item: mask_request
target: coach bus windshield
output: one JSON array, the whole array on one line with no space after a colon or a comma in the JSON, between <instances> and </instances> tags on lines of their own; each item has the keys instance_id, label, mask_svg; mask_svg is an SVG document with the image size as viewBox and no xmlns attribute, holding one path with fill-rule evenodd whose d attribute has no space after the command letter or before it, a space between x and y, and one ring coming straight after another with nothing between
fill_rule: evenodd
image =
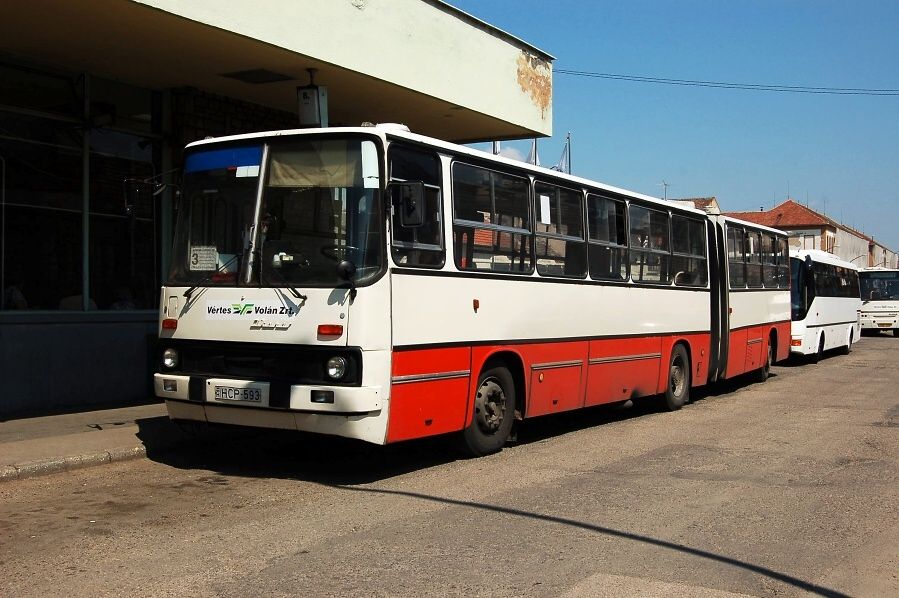
<instances>
[{"instance_id":1,"label":"coach bus windshield","mask_svg":"<svg viewBox=\"0 0 899 598\"><path fill-rule=\"evenodd\" d=\"M791 272L791 318L794 322L803 320L808 312L811 302L814 298L813 292L814 284L806 278L813 275L806 266L804 261L797 258L790 258Z\"/></svg>"},{"instance_id":2,"label":"coach bus windshield","mask_svg":"<svg viewBox=\"0 0 899 598\"><path fill-rule=\"evenodd\" d=\"M219 148L205 144L188 155L185 165L184 191L177 215L175 239L169 283L201 286L334 286L345 283L346 269L337 269L340 262L350 261L356 272L350 276L355 284L362 284L379 274L383 261L380 209L378 154L374 142L363 138L299 137L279 139L273 143Z\"/></svg>"},{"instance_id":3,"label":"coach bus windshield","mask_svg":"<svg viewBox=\"0 0 899 598\"><path fill-rule=\"evenodd\" d=\"M864 301L879 300L894 300L899 299L899 271L860 271L859 278L861 293L861 299Z\"/></svg>"}]
</instances>

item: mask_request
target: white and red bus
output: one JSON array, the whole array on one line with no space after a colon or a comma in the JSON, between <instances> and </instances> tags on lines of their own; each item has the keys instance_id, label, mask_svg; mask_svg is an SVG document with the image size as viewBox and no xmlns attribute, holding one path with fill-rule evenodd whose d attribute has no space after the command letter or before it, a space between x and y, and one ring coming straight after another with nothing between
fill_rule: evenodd
<instances>
[{"instance_id":1,"label":"white and red bus","mask_svg":"<svg viewBox=\"0 0 899 598\"><path fill-rule=\"evenodd\" d=\"M859 271L860 293L862 302L860 318L862 331L892 331L895 336L899 336L899 270L880 267L863 268Z\"/></svg>"},{"instance_id":2,"label":"white and red bus","mask_svg":"<svg viewBox=\"0 0 899 598\"><path fill-rule=\"evenodd\" d=\"M810 356L815 363L820 360L826 350L839 348L847 355L861 334L859 325L861 304L859 297L859 276L857 267L827 252L819 250L793 250L791 254L791 301L792 325L791 352L804 356Z\"/></svg>"},{"instance_id":3,"label":"white and red bus","mask_svg":"<svg viewBox=\"0 0 899 598\"><path fill-rule=\"evenodd\" d=\"M784 233L675 204L386 126L260 133L199 141L188 146L170 271L161 295L159 371L155 376L155 393L166 401L171 418L335 434L380 444L456 432L466 450L476 456L501 449L515 420L658 394L672 411L689 401L690 388L753 371L764 380L773 361L788 357L790 334L789 264Z\"/></svg>"}]
</instances>

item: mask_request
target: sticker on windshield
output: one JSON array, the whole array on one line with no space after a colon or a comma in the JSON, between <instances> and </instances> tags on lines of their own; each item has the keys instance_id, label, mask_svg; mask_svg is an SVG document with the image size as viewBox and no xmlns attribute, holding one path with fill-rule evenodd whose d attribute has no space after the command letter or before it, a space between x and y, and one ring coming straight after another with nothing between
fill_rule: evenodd
<instances>
[{"instance_id":1,"label":"sticker on windshield","mask_svg":"<svg viewBox=\"0 0 899 598\"><path fill-rule=\"evenodd\" d=\"M190 246L189 269L192 271L215 271L218 267L218 254L216 246Z\"/></svg>"},{"instance_id":2,"label":"sticker on windshield","mask_svg":"<svg viewBox=\"0 0 899 598\"><path fill-rule=\"evenodd\" d=\"M236 178L249 177L259 177L260 165L252 165L250 166L240 166L236 168L235 175Z\"/></svg>"}]
</instances>

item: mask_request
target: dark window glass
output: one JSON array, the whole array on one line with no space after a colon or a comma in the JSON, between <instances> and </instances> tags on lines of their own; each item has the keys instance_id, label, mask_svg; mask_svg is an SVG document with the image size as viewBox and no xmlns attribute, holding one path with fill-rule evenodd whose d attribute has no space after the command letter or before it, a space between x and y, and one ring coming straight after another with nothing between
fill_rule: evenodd
<instances>
[{"instance_id":1,"label":"dark window glass","mask_svg":"<svg viewBox=\"0 0 899 598\"><path fill-rule=\"evenodd\" d=\"M83 249L82 243L83 175L82 131L68 123L0 111L0 127L5 133L0 139L0 154L3 158L5 204L0 223L4 253L1 309L81 310L83 305L82 293Z\"/></svg>"},{"instance_id":2,"label":"dark window glass","mask_svg":"<svg viewBox=\"0 0 899 598\"><path fill-rule=\"evenodd\" d=\"M628 276L626 213L626 204L622 201L610 199L593 194L587 194L588 237L589 241L589 265L591 278L609 280L626 280Z\"/></svg>"},{"instance_id":3,"label":"dark window glass","mask_svg":"<svg viewBox=\"0 0 899 598\"><path fill-rule=\"evenodd\" d=\"M399 265L430 267L443 267L445 256L443 239L440 164L438 156L434 153L400 145L394 141L388 151L388 156L390 179L398 181L422 181L425 185L425 205L422 211L424 216L423 225L414 227L402 227L397 206L392 206L391 224L392 240L391 250L394 262Z\"/></svg>"},{"instance_id":4,"label":"dark window glass","mask_svg":"<svg viewBox=\"0 0 899 598\"><path fill-rule=\"evenodd\" d=\"M544 183L538 182L535 185L535 220L536 236L535 243L537 272L544 276L562 276L585 277L587 268L586 259L586 247L583 231L583 193L576 191Z\"/></svg>"},{"instance_id":5,"label":"dark window glass","mask_svg":"<svg viewBox=\"0 0 899 598\"><path fill-rule=\"evenodd\" d=\"M705 286L708 278L707 271L705 222L677 215L673 215L672 220L672 242L673 252L671 269L674 274L674 284L681 286Z\"/></svg>"},{"instance_id":6,"label":"dark window glass","mask_svg":"<svg viewBox=\"0 0 899 598\"><path fill-rule=\"evenodd\" d=\"M456 162L453 166L453 194L454 222L453 233L455 264L460 269L515 273L533 273L533 252L529 213L529 181L525 178Z\"/></svg>"},{"instance_id":7,"label":"dark window glass","mask_svg":"<svg viewBox=\"0 0 899 598\"><path fill-rule=\"evenodd\" d=\"M91 298L98 309L124 310L154 308L157 300L158 260L155 227L157 199L148 192L132 195L126 203L123 191L123 180L152 180L156 172L154 165L154 144L149 138L103 129L91 131L90 180L91 195L90 260Z\"/></svg>"},{"instance_id":8,"label":"dark window glass","mask_svg":"<svg viewBox=\"0 0 899 598\"><path fill-rule=\"evenodd\" d=\"M746 284L746 274L745 253L744 232L742 228L728 226L727 231L727 247L730 289L736 289L745 288Z\"/></svg>"},{"instance_id":9,"label":"dark window glass","mask_svg":"<svg viewBox=\"0 0 899 598\"><path fill-rule=\"evenodd\" d=\"M634 281L666 284L670 284L670 262L669 217L667 213L632 204L629 208L630 238L630 275Z\"/></svg>"},{"instance_id":10,"label":"dark window glass","mask_svg":"<svg viewBox=\"0 0 899 598\"><path fill-rule=\"evenodd\" d=\"M788 239L784 237L776 237L776 247L777 253L776 257L777 269L777 284L778 288L789 288L791 278L790 273L790 264Z\"/></svg>"},{"instance_id":11,"label":"dark window glass","mask_svg":"<svg viewBox=\"0 0 899 598\"><path fill-rule=\"evenodd\" d=\"M807 278L809 271L802 260L795 258L790 258L791 278L791 319L795 321L800 321L805 318L812 300L814 299L814 284L808 284Z\"/></svg>"},{"instance_id":12,"label":"dark window glass","mask_svg":"<svg viewBox=\"0 0 899 598\"><path fill-rule=\"evenodd\" d=\"M775 251L776 247L775 239L773 235L763 234L761 242L761 254L763 279L763 283L766 288L777 288L778 284L777 277L777 259Z\"/></svg>"},{"instance_id":13,"label":"dark window glass","mask_svg":"<svg viewBox=\"0 0 899 598\"><path fill-rule=\"evenodd\" d=\"M762 265L761 242L762 235L754 231L746 231L745 238L745 246L747 281L747 285L752 288L759 288L763 286Z\"/></svg>"}]
</instances>

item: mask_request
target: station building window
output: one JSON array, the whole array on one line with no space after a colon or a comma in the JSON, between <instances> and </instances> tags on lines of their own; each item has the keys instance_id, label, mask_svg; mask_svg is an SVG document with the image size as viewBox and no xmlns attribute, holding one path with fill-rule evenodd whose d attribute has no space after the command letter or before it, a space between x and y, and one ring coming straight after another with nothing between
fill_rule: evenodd
<instances>
[{"instance_id":1,"label":"station building window","mask_svg":"<svg viewBox=\"0 0 899 598\"><path fill-rule=\"evenodd\" d=\"M2 230L2 284L2 310L14 310L150 309L155 308L158 294L158 199L149 195L129 204L126 200L125 179L149 180L159 173L159 141L154 132L158 103L153 92L84 75L59 73L8 63L0 63L0 163L3 187L0 226ZM89 267L86 285L83 265Z\"/></svg>"}]
</instances>

